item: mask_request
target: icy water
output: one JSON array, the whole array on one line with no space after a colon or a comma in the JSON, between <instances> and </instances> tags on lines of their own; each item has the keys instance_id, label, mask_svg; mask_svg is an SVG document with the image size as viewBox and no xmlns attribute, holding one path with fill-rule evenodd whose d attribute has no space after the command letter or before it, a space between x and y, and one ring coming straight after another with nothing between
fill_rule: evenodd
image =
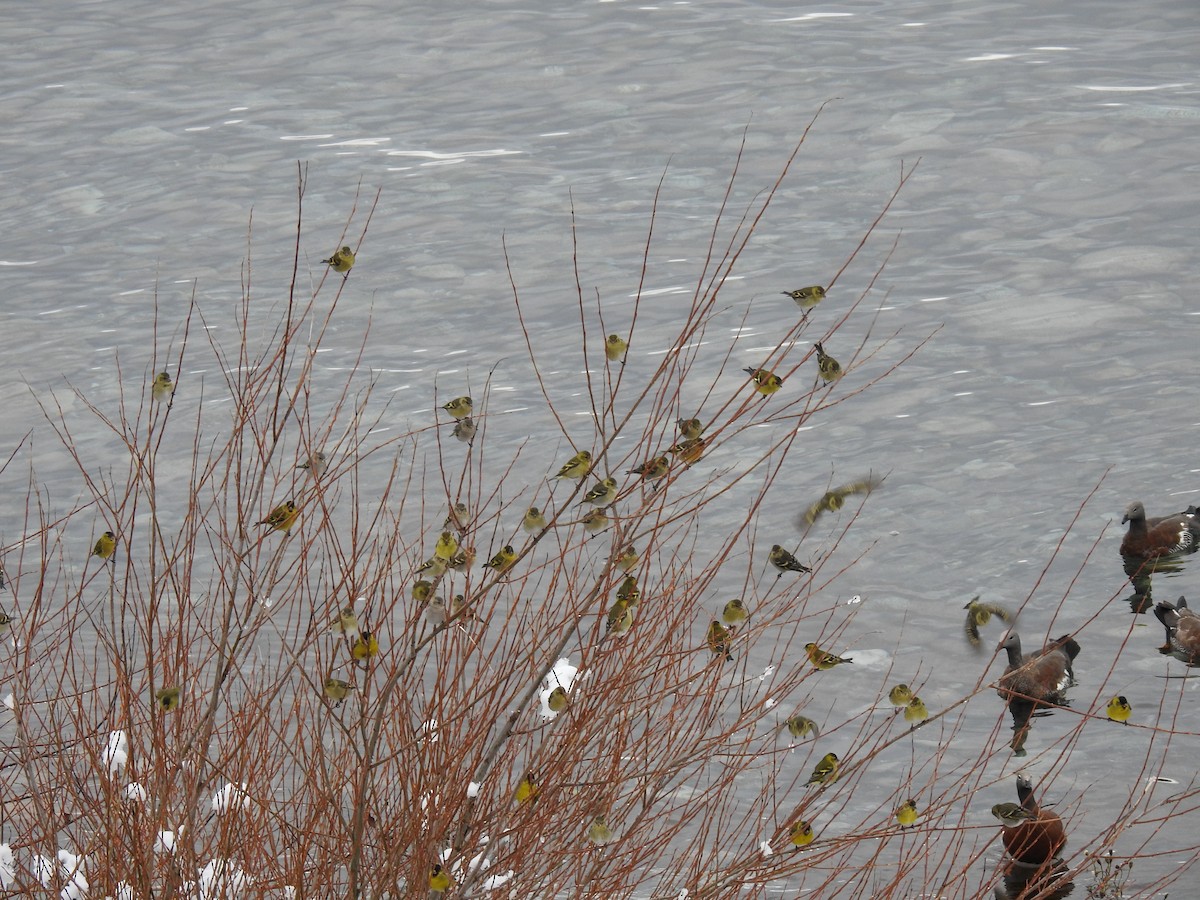
<instances>
[{"instance_id":1,"label":"icy water","mask_svg":"<svg viewBox=\"0 0 1200 900\"><path fill-rule=\"evenodd\" d=\"M666 171L645 293L658 292L662 305L645 302L630 365L660 352L694 286L716 212L745 133L739 185L766 189L821 102L830 100L723 295L738 366L757 363L780 316L792 323L797 309L779 291L831 279L896 185L902 166L921 163L877 235L812 315L829 318L865 290L895 235L900 244L863 308L837 336L843 359L902 333L842 379L847 392L884 372L929 333L937 334L889 378L812 424L786 480L797 496L761 509L758 531L791 533L795 509L834 481L873 471L891 473L837 553L865 558L830 590L858 607L842 649L861 654L836 701L843 717L863 708L887 674L929 677L924 698L931 709L963 695L987 663L961 641L961 605L974 595L1025 607L1021 629L1031 640L1084 624L1076 705L1126 692L1151 709L1163 693L1158 623L1134 624L1120 597L1124 577L1116 556L1123 506L1140 498L1154 516L1197 503L1197 235L1200 231L1200 89L1196 8L1185 3L858 2L526 3L422 4L210 3L185 8L145 3L9 4L3 81L5 199L0 203L0 340L4 447L45 426L30 391L73 384L102 405L116 398L112 363L119 354L129 390L140 389L155 286L163 309L181 308L193 289L218 306L238 298L252 210L253 279L264 305L283 296L295 227L296 160L307 166L302 271L333 250L361 182L356 238L371 195L383 190L323 363L331 379L353 362L370 316L372 338L364 359L392 401L385 428L401 430L429 413L432 380L451 395L466 381L477 391L498 360L523 356L501 244L503 235L546 375L579 372L569 209L576 209L582 283L616 316L629 315L655 186ZM1076 847L1086 846L1141 789L1150 733L1100 728L1055 781ZM502 453L529 434L542 397L517 362L494 375L492 435ZM948 821L992 828L988 807L1010 797L1015 761L996 755L996 795ZM983 699L956 739L990 740L996 710ZM1191 855L1139 861L1134 881L1149 881ZM75 438L99 456L114 448L112 434L95 427ZM1191 592L1196 574L1187 572L1157 587L1163 600ZM1195 731L1198 698L1186 687L1180 727ZM20 509L0 510L4 544L18 536ZM38 461L45 479L71 467L51 452ZM1035 726L1031 749L1059 733L1053 719ZM899 784L908 756L873 770ZM938 731L916 737L913 756L937 750ZM1130 640L1106 686L1098 682L1126 637ZM1110 794L1080 793L1122 772ZM1139 850L1136 828L1118 852ZM827 516L812 544L835 532Z\"/></svg>"}]
</instances>

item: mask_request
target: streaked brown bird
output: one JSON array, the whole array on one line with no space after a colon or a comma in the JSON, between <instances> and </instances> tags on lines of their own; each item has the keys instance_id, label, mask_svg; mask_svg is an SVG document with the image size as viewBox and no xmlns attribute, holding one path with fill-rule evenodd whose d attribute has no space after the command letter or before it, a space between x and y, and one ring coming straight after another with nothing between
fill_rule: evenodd
<instances>
[{"instance_id":1,"label":"streaked brown bird","mask_svg":"<svg viewBox=\"0 0 1200 900\"><path fill-rule=\"evenodd\" d=\"M730 652L731 636L729 632L719 620L713 619L706 632L706 643L713 653L719 656L723 656L726 661L734 661Z\"/></svg>"}]
</instances>

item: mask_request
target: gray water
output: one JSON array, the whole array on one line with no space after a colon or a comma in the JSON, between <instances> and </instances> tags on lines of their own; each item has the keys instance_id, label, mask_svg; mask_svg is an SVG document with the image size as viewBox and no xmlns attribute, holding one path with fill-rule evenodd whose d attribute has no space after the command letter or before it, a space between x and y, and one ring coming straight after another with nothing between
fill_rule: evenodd
<instances>
[{"instance_id":1,"label":"gray water","mask_svg":"<svg viewBox=\"0 0 1200 900\"><path fill-rule=\"evenodd\" d=\"M569 209L576 209L582 282L616 317L631 311L654 188L666 171L646 289L664 300L642 303L641 339L630 358L660 354L697 279L712 221L745 134L741 202L771 183L818 106L830 101L723 295L731 335L751 302L750 326L735 354L737 366L755 364L779 319L797 311L778 291L830 280L896 185L902 166L920 164L878 233L814 314L829 317L864 291L896 233L899 248L864 304L880 314L852 318L837 335L844 349L903 333L842 380L846 390L884 372L926 335L937 334L896 373L805 431L793 501L763 506L758 531L788 533L795 510L833 480L890 471L838 553L872 550L833 590L863 599L847 643L864 657L846 679L845 697L876 691L889 660L899 675L933 670L924 698L932 709L963 695L984 665L959 639L960 606L974 594L1016 605L1028 596L1084 498L1099 484L1023 614L1022 633L1044 635L1065 594L1055 629L1073 628L1122 591L1118 522L1125 503L1142 498L1153 516L1197 503L1196 238L1200 224L1200 88L1196 7L1173 2L955 3L540 3L524 2L416 4L212 3L183 8L147 3L10 4L1 94L5 188L0 210L2 447L34 429L42 451L52 450L33 394L54 387L72 413L69 383L103 406L115 400L114 357L125 363L125 390L141 389L154 291L165 309L182 308L192 291L218 309L238 298L251 209L256 303L280 303L294 236L297 159L307 166L302 270L313 270L337 243L358 184L364 188L350 242L376 189L382 194L322 363L332 380L350 364L371 315L370 366L390 400L383 435L429 415L431 382L452 396L466 380L477 390L496 361L491 428L501 453L534 429L542 399L526 376L501 249L503 235L545 372L579 372ZM1101 728L1054 785L1071 814L1072 847L1085 846L1140 787L1149 734ZM1120 691L1148 710L1163 692L1157 626L1135 629L1106 686L1097 683L1131 626L1128 608L1113 602L1083 632L1078 706ZM89 420L77 439L100 457L115 447L112 436ZM1007 787L964 815L968 824L988 826L990 804L1011 798ZM1150 880L1191 855L1140 862L1135 877ZM1128 773L1108 798L1078 796L1113 772ZM0 509L3 543L20 537L20 508ZM71 464L45 451L37 471L49 480ZM1188 572L1159 588L1164 599L1192 590ZM1189 685L1180 724L1195 731L1196 699ZM996 717L989 707L979 717L985 735ZM1020 765L999 756L996 776ZM1167 774L1188 782L1191 763Z\"/></svg>"}]
</instances>

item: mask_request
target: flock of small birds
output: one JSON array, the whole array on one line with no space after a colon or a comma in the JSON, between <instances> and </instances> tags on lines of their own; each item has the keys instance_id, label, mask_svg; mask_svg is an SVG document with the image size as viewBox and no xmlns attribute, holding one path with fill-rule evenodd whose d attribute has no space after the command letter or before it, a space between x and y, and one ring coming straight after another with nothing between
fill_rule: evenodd
<instances>
[{"instance_id":1,"label":"flock of small birds","mask_svg":"<svg viewBox=\"0 0 1200 900\"><path fill-rule=\"evenodd\" d=\"M1020 756L1035 709L1066 703L1064 689L1074 682L1072 663L1080 648L1070 634L1049 642L1039 651L1023 656L1019 637L1013 631L999 647L1008 653L1008 664L996 690L1014 714L1013 751ZM435 590L446 571L467 569L475 563L475 549L460 544L470 516L461 502L453 508L429 558L417 568L412 593L428 623L438 629L460 620L479 619L462 593L446 601ZM1120 548L1124 560L1146 569L1200 549L1200 513L1195 506L1171 516L1147 519L1141 502L1130 505L1122 522L1130 525ZM998 803L990 810L1002 825L1004 843L1013 859L1045 863L1066 845L1060 818L1038 807L1029 781L1018 777L1019 803ZM689 467L701 458L708 445L700 418L679 419L677 439L672 446L628 471L656 489L677 463ZM1166 641L1160 649L1192 665L1200 665L1200 618L1181 597L1174 603L1160 602L1153 610L1165 629ZM634 546L625 546L614 555L615 566L626 575L604 617L605 638L619 638L632 628L641 596L634 573L640 557ZM732 646L738 629L751 615L742 598L733 598L709 624L704 642L717 659L733 661ZM585 492L576 507L585 510L578 520L590 534L602 531L611 523L610 508L622 495L618 480L607 475ZM354 664L366 664L380 652L378 639L351 606L344 608L333 621L331 630L344 638ZM812 526L823 513L840 510L850 496L869 494L882 484L882 477L870 476L832 488L808 507L798 519L800 526ZM975 597L965 605L964 635L971 646L981 647L981 631L994 617L1009 625L1015 621L1010 609ZM454 422L453 437L470 444L476 435L473 398L464 394L440 406ZM896 684L886 697L915 728L930 716L926 706L907 684ZM257 525L288 535L300 516L301 508L290 498L276 505ZM593 472L593 453L582 449L566 460L550 479L581 480ZM813 571L780 544L773 545L766 559L778 575ZM764 397L777 393L785 379L761 367L745 367L751 386ZM827 786L839 777L841 761L832 751L821 758L805 784ZM820 738L818 722L796 713L781 725L795 740ZM804 645L808 661L819 671L854 662L810 643ZM844 370L819 342L815 344L818 377L828 384L842 377ZM806 314L827 296L824 286L814 285L785 292ZM484 565L500 577L521 559L511 544L505 544ZM335 706L344 702L357 685L330 673L322 690ZM531 505L523 516L522 531L535 536L551 526L543 510ZM170 402L177 387L166 370L152 379L151 394L154 401ZM1111 698L1105 710L1108 719L1127 725L1134 709L1124 695ZM517 804L534 802L540 790L535 775L526 772L512 795ZM812 844L816 835L810 823L799 819L789 827L789 842L798 848ZM356 261L352 248L343 246L322 262L338 273L348 273ZM609 334L603 347L607 361L623 363L629 344L620 334ZM119 538L108 529L96 539L91 556L112 561ZM601 814L587 828L587 839L600 846L617 837ZM904 829L916 824L922 812L911 797L895 809L895 820ZM451 876L440 863L429 872L428 890L440 895L454 886ZM154 703L165 712L178 708L183 693L177 685L157 690ZM296 467L320 479L329 461L321 450ZM570 706L569 692L560 685L547 696L548 709L559 714ZM0 610L0 630L11 626L11 618ZM4 571L0 568L0 591L5 587Z\"/></svg>"}]
</instances>

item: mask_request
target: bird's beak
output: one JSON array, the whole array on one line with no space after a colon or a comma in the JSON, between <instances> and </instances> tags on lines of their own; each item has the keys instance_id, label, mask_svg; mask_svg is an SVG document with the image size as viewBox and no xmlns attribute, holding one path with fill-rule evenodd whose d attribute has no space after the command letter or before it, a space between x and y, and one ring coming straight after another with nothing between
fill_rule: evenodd
<instances>
[{"instance_id":1,"label":"bird's beak","mask_svg":"<svg viewBox=\"0 0 1200 900\"><path fill-rule=\"evenodd\" d=\"M1126 524L1129 520L1127 515L1124 515L1121 520L1121 524Z\"/></svg>"}]
</instances>

